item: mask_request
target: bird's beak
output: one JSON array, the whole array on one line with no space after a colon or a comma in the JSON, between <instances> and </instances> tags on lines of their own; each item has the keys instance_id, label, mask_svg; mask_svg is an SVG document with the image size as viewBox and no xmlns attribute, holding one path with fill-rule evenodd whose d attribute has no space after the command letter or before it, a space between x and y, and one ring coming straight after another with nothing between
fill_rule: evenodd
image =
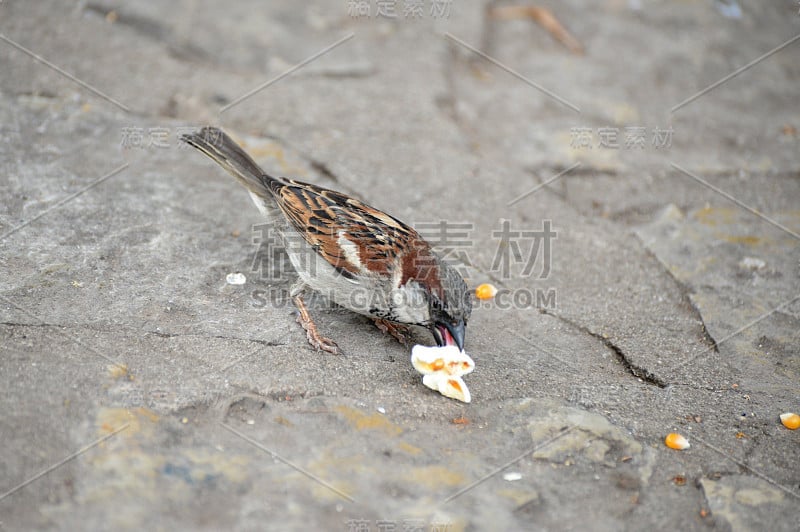
<instances>
[{"instance_id":1,"label":"bird's beak","mask_svg":"<svg viewBox=\"0 0 800 532\"><path fill-rule=\"evenodd\" d=\"M465 335L465 324L463 320L456 323L440 322L436 323L432 330L434 338L439 346L452 345L456 345L462 352L463 350Z\"/></svg>"}]
</instances>

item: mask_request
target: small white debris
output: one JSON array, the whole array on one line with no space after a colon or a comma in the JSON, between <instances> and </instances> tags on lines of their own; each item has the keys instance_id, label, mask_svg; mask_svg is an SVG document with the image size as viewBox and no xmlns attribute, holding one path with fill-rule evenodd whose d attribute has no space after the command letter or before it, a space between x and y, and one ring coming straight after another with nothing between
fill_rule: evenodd
<instances>
[{"instance_id":1,"label":"small white debris","mask_svg":"<svg viewBox=\"0 0 800 532\"><path fill-rule=\"evenodd\" d=\"M255 424L255 420L253 419L249 419L245 422L249 425L253 425Z\"/></svg>"},{"instance_id":2,"label":"small white debris","mask_svg":"<svg viewBox=\"0 0 800 532\"><path fill-rule=\"evenodd\" d=\"M377 407L377 411L381 414L385 414L386 412L385 408L383 407Z\"/></svg>"},{"instance_id":3,"label":"small white debris","mask_svg":"<svg viewBox=\"0 0 800 532\"><path fill-rule=\"evenodd\" d=\"M226 282L231 285L242 285L246 283L246 278L244 274L237 272L233 273L229 273L226 277Z\"/></svg>"},{"instance_id":4,"label":"small white debris","mask_svg":"<svg viewBox=\"0 0 800 532\"><path fill-rule=\"evenodd\" d=\"M740 19L742 16L742 12L741 8L737 2L737 0L715 0L714 4L717 9L724 17L734 19Z\"/></svg>"},{"instance_id":5,"label":"small white debris","mask_svg":"<svg viewBox=\"0 0 800 532\"><path fill-rule=\"evenodd\" d=\"M503 479L510 482L517 481L522 479L522 474L518 472L508 472L503 475Z\"/></svg>"},{"instance_id":6,"label":"small white debris","mask_svg":"<svg viewBox=\"0 0 800 532\"><path fill-rule=\"evenodd\" d=\"M766 262L762 259L751 257L745 257L738 264L741 269L753 271L762 269L766 266Z\"/></svg>"}]
</instances>

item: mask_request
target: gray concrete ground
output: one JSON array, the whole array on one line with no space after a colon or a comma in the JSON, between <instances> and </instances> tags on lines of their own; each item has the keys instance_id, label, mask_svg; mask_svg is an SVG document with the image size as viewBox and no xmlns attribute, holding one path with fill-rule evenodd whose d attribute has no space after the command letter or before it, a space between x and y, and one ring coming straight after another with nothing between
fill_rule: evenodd
<instances>
[{"instance_id":1,"label":"gray concrete ground","mask_svg":"<svg viewBox=\"0 0 800 532\"><path fill-rule=\"evenodd\" d=\"M498 17L485 3L425 1L414 17L413 2L388 2L397 18L378 13L378 2L119 2L30 2L0 2L0 350L0 529L483 530L704 530L796 530L800 495L799 434L781 426L779 413L800 410L800 108L797 101L800 42L792 42L728 80L727 76L800 34L799 6L789 1L732 8L708 1L543 2L584 47L584 55L573 53L531 19ZM414 224L447 222L430 237L465 264L470 285L491 280L504 297L477 307L468 328L467 348L478 368L466 377L474 402L463 405L426 389L409 363L409 351L356 315L320 304L313 309L321 328L347 352L340 358L312 352L283 297L294 278L281 254L273 250L245 191L211 162L177 142L178 133L208 123L226 127L270 171L341 189ZM691 449L672 451L662 441L673 430L688 437ZM245 285L227 284L226 275L244 273ZM548 220L557 238L537 238Z\"/></svg>"}]
</instances>

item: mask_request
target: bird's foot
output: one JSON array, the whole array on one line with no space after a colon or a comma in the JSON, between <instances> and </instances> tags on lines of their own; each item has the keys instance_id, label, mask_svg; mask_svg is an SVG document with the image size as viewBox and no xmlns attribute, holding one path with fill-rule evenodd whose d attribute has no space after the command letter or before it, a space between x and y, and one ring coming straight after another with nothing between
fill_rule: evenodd
<instances>
[{"instance_id":1,"label":"bird's foot","mask_svg":"<svg viewBox=\"0 0 800 532\"><path fill-rule=\"evenodd\" d=\"M317 350L324 351L333 354L342 354L342 351L334 341L328 338L321 336L315 324L312 319L305 303L300 295L295 295L293 301L298 310L297 321L303 328L306 332L308 343Z\"/></svg>"},{"instance_id":2,"label":"bird's foot","mask_svg":"<svg viewBox=\"0 0 800 532\"><path fill-rule=\"evenodd\" d=\"M398 341L402 346L407 346L411 338L411 332L408 326L381 319L373 319L375 326L383 332L390 335Z\"/></svg>"}]
</instances>

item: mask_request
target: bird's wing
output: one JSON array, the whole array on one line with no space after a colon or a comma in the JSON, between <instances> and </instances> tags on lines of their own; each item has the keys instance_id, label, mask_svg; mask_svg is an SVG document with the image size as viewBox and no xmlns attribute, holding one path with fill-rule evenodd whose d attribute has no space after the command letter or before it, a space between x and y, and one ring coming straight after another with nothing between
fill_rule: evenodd
<instances>
[{"instance_id":1,"label":"bird's wing","mask_svg":"<svg viewBox=\"0 0 800 532\"><path fill-rule=\"evenodd\" d=\"M292 224L309 244L341 273L351 277L356 274L386 276L393 275L397 268L402 268L403 274L399 284L405 284L411 277L423 282L429 280L435 285L438 279L438 260L427 242L412 228L391 216L348 195L318 186L294 180L283 179L269 184L278 204Z\"/></svg>"}]
</instances>

